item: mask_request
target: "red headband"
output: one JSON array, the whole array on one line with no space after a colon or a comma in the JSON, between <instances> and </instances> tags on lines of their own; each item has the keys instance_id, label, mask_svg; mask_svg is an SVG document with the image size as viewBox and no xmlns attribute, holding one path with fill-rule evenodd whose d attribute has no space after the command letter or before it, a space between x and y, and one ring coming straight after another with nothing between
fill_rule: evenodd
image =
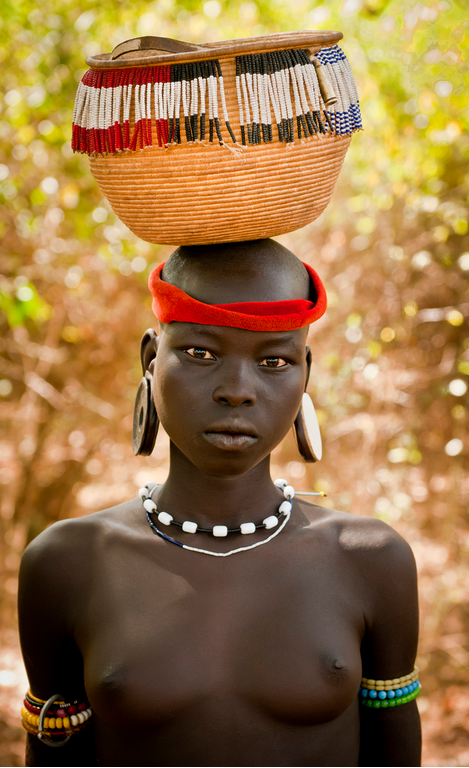
<instances>
[{"instance_id":1,"label":"red headband","mask_svg":"<svg viewBox=\"0 0 469 768\"><path fill-rule=\"evenodd\" d=\"M148 284L153 297L152 308L155 315L163 324L175 321L211 325L226 326L255 331L285 331L297 329L312 323L320 318L326 310L327 300L324 285L313 268L303 262L312 280L317 296L316 301L304 300L290 300L271 302L248 302L214 305L206 304L193 298L179 288L160 279L164 263L155 268L150 274Z\"/></svg>"}]
</instances>

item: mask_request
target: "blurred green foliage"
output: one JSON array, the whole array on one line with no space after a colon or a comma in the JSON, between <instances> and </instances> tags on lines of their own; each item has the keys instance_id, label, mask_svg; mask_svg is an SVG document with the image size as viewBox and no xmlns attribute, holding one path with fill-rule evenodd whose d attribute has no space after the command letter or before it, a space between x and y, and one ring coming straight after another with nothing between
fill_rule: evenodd
<instances>
[{"instance_id":1,"label":"blurred green foliage","mask_svg":"<svg viewBox=\"0 0 469 768\"><path fill-rule=\"evenodd\" d=\"M321 466L305 469L288 439L274 454L274 464L297 484L327 490L330 503L356 513L377 515L398 528L411 541L419 563L422 600L422 663L430 709L442 715L429 732L429 764L469 759L468 706L460 691L467 681L469 487L467 422L469 359L468 109L469 73L467 58L469 23L466 5L456 0L289 0L251 1L97 0L40 2L3 0L0 27L3 45L0 52L0 418L4 424L0 481L3 492L1 519L4 541L5 622L11 620L18 558L26 542L54 520L122 501L133 494L146 475L161 480L167 469L167 446L160 439L151 459L133 458L130 441L133 400L140 375L138 350L141 334L153 321L146 283L149 271L172 250L142 242L117 220L90 174L87 157L73 155L70 148L73 103L77 85L86 69L85 56L110 50L123 39L150 34L197 42L308 28L343 30L342 46L350 60L361 98L365 132L355 135L331 204L317 223L279 239L320 270L329 293L329 313L310 333L315 362L310 387L322 424L327 452ZM453 699L443 699L438 684L441 679L456 686Z\"/></svg>"}]
</instances>

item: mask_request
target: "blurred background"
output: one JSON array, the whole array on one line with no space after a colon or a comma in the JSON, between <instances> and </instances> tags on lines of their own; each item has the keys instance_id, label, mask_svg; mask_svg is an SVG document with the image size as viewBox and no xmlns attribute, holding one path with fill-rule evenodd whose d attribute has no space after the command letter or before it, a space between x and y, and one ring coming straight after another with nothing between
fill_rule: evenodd
<instances>
[{"instance_id":1,"label":"blurred background","mask_svg":"<svg viewBox=\"0 0 469 768\"><path fill-rule=\"evenodd\" d=\"M167 473L168 441L161 431L152 457L134 457L130 447L133 403L140 376L139 345L142 333L154 323L147 281L149 271L173 250L141 242L115 217L90 174L87 156L73 155L70 148L73 103L87 55L107 51L126 38L150 34L200 42L300 29L339 29L358 84L365 131L355 135L331 203L314 225L278 239L321 272L329 295L329 313L310 332L314 363L309 389L320 415L326 458L317 466L304 466L290 437L273 453L273 476L287 476L297 488L327 491L322 503L356 514L380 517L398 530L412 544L420 574L421 628L419 663L424 689L419 701L424 731L424 766L469 765L469 477L467 436L469 359L468 106L468 16L461 0L330 0L186 1L56 0L3 0L1 17L0 148L0 416L1 490L0 765L23 765L24 734L19 723L20 702L26 685L17 639L15 603L19 560L26 544L51 523L61 518L83 515L133 497L144 481L163 481Z\"/></svg>"}]
</instances>

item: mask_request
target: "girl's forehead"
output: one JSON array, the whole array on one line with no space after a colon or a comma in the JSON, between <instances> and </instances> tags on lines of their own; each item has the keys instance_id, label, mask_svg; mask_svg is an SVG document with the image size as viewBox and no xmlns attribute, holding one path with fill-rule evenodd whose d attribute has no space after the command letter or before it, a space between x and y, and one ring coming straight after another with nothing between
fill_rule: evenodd
<instances>
[{"instance_id":1,"label":"girl's forehead","mask_svg":"<svg viewBox=\"0 0 469 768\"><path fill-rule=\"evenodd\" d=\"M297 351L304 350L308 327L286 331L254 331L225 326L217 326L194 323L175 322L160 325L162 345L172 346L184 344L217 345L236 350L255 351L276 347L288 348Z\"/></svg>"}]
</instances>

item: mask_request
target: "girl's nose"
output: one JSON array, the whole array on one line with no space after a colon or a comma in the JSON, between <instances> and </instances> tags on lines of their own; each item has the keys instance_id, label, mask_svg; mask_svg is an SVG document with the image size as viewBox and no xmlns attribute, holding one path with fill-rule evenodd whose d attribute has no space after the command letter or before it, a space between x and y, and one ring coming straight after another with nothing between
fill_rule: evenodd
<instances>
[{"instance_id":1,"label":"girl's nose","mask_svg":"<svg viewBox=\"0 0 469 768\"><path fill-rule=\"evenodd\" d=\"M250 364L237 363L232 365L224 365L220 370L220 377L213 391L212 397L215 402L229 405L235 407L242 405L253 406L257 400L254 377Z\"/></svg>"}]
</instances>

